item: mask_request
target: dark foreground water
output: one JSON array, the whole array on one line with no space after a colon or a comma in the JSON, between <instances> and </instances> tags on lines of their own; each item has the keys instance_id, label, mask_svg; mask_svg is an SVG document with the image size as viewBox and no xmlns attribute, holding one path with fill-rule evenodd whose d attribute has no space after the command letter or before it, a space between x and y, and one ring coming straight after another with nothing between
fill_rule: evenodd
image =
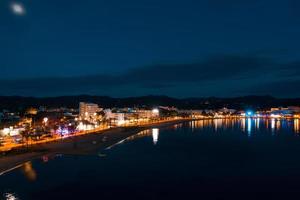
<instances>
[{"instance_id":1,"label":"dark foreground water","mask_svg":"<svg viewBox=\"0 0 300 200\"><path fill-rule=\"evenodd\" d=\"M247 120L209 120L186 123L162 129L154 129L142 132L104 151L88 156L68 156L58 155L53 158L46 157L27 163L22 167L0 177L0 195L2 199L12 200L17 199L25 200L62 199L66 200L71 199L300 199L300 151L299 120Z\"/></svg>"}]
</instances>

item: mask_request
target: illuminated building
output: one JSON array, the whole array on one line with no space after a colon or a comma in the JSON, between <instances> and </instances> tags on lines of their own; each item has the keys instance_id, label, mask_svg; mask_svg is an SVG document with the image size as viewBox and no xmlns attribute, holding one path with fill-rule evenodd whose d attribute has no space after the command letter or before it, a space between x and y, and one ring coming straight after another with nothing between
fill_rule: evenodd
<instances>
[{"instance_id":1,"label":"illuminated building","mask_svg":"<svg viewBox=\"0 0 300 200\"><path fill-rule=\"evenodd\" d=\"M125 125L126 121L125 118L126 113L110 113L110 119L112 123L112 125L115 125L120 126ZM128 116L128 115L126 116L127 118Z\"/></svg>"},{"instance_id":2,"label":"illuminated building","mask_svg":"<svg viewBox=\"0 0 300 200\"><path fill-rule=\"evenodd\" d=\"M137 115L138 113L138 118L149 118L147 119L152 118L159 117L159 111L158 109L154 109L152 110L136 110Z\"/></svg>"},{"instance_id":3,"label":"illuminated building","mask_svg":"<svg viewBox=\"0 0 300 200\"><path fill-rule=\"evenodd\" d=\"M79 115L82 120L86 120L90 121L90 120L94 119L97 114L97 112L101 111L101 110L97 104L90 103L80 102L79 111Z\"/></svg>"},{"instance_id":4,"label":"illuminated building","mask_svg":"<svg viewBox=\"0 0 300 200\"><path fill-rule=\"evenodd\" d=\"M36 108L29 108L26 112L27 114L32 115L37 115L38 111Z\"/></svg>"},{"instance_id":5,"label":"illuminated building","mask_svg":"<svg viewBox=\"0 0 300 200\"><path fill-rule=\"evenodd\" d=\"M3 136L14 136L21 135L19 134L25 130L26 129L22 128L15 128L12 126L8 128L2 128L4 129L0 130L0 135Z\"/></svg>"},{"instance_id":6,"label":"illuminated building","mask_svg":"<svg viewBox=\"0 0 300 200\"><path fill-rule=\"evenodd\" d=\"M124 109L118 109L113 112L109 109L105 109L104 111L105 115L105 118L110 120L111 124L114 126L120 126L138 124L147 122L147 121L156 119L159 117L160 113L159 109L145 110L147 109L134 109L128 108Z\"/></svg>"}]
</instances>

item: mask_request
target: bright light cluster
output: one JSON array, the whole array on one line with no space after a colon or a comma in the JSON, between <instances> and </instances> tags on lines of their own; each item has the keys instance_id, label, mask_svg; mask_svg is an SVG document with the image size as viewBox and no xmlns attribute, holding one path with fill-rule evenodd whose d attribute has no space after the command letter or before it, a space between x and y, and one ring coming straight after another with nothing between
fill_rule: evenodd
<instances>
[{"instance_id":1,"label":"bright light cluster","mask_svg":"<svg viewBox=\"0 0 300 200\"><path fill-rule=\"evenodd\" d=\"M154 109L153 108L152 113L157 114L159 114L159 110L158 109Z\"/></svg>"},{"instance_id":2,"label":"bright light cluster","mask_svg":"<svg viewBox=\"0 0 300 200\"><path fill-rule=\"evenodd\" d=\"M4 128L1 130L0 131L0 135L6 136L10 135L8 136L15 136L20 135L21 132L25 130L21 128L8 127L10 128Z\"/></svg>"},{"instance_id":3,"label":"bright light cluster","mask_svg":"<svg viewBox=\"0 0 300 200\"><path fill-rule=\"evenodd\" d=\"M94 125L88 124L83 124L81 121L77 127L77 130L82 131L87 131L92 130L96 127Z\"/></svg>"}]
</instances>

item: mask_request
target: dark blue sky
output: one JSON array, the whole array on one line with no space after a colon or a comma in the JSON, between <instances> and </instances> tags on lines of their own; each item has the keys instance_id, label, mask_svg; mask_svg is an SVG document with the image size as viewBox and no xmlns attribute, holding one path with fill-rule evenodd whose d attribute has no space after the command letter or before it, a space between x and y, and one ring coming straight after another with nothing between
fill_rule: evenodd
<instances>
[{"instance_id":1,"label":"dark blue sky","mask_svg":"<svg viewBox=\"0 0 300 200\"><path fill-rule=\"evenodd\" d=\"M300 2L296 0L128 0L87 0L83 1L65 0L21 0L17 1L3 0L0 3L0 67L1 71L0 86L0 95L52 96L61 95L88 94L116 96L132 96L154 94L179 97L198 96L216 96L263 95L267 94L282 97L293 97L300 96ZM13 3L21 4L25 10L21 16L16 13L10 8Z\"/></svg>"}]
</instances>

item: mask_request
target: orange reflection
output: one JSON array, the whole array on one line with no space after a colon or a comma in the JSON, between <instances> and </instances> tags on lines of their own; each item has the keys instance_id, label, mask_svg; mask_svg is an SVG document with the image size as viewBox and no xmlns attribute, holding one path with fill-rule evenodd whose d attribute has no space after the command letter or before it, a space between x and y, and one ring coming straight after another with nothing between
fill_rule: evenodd
<instances>
[{"instance_id":1,"label":"orange reflection","mask_svg":"<svg viewBox=\"0 0 300 200\"><path fill-rule=\"evenodd\" d=\"M274 134L275 131L276 126L275 128L275 126L276 122L274 118L272 118L271 121L271 129Z\"/></svg>"},{"instance_id":2,"label":"orange reflection","mask_svg":"<svg viewBox=\"0 0 300 200\"><path fill-rule=\"evenodd\" d=\"M176 130L182 127L182 124L176 124L172 127Z\"/></svg>"},{"instance_id":3,"label":"orange reflection","mask_svg":"<svg viewBox=\"0 0 300 200\"><path fill-rule=\"evenodd\" d=\"M219 128L220 129L221 128L223 124L223 120L221 119L214 119L213 122L215 131L217 132Z\"/></svg>"},{"instance_id":4,"label":"orange reflection","mask_svg":"<svg viewBox=\"0 0 300 200\"><path fill-rule=\"evenodd\" d=\"M22 169L22 171L26 177L29 181L35 181L37 177L37 175L35 171L32 166L32 164L29 160L29 162L27 162L23 165L21 169Z\"/></svg>"},{"instance_id":5,"label":"orange reflection","mask_svg":"<svg viewBox=\"0 0 300 200\"><path fill-rule=\"evenodd\" d=\"M246 119L244 117L241 122L241 128L244 133L245 131L246 123Z\"/></svg>"},{"instance_id":6,"label":"orange reflection","mask_svg":"<svg viewBox=\"0 0 300 200\"><path fill-rule=\"evenodd\" d=\"M133 140L144 137L148 136L152 136L152 133L150 129L146 129L148 130L144 130L135 135L128 137L126 140L130 141Z\"/></svg>"},{"instance_id":7,"label":"orange reflection","mask_svg":"<svg viewBox=\"0 0 300 200\"><path fill-rule=\"evenodd\" d=\"M299 119L295 119L294 122L294 131L295 133L299 133L300 129Z\"/></svg>"},{"instance_id":8,"label":"orange reflection","mask_svg":"<svg viewBox=\"0 0 300 200\"><path fill-rule=\"evenodd\" d=\"M277 120L276 123L276 129L277 131L280 130L281 126L281 120Z\"/></svg>"}]
</instances>

